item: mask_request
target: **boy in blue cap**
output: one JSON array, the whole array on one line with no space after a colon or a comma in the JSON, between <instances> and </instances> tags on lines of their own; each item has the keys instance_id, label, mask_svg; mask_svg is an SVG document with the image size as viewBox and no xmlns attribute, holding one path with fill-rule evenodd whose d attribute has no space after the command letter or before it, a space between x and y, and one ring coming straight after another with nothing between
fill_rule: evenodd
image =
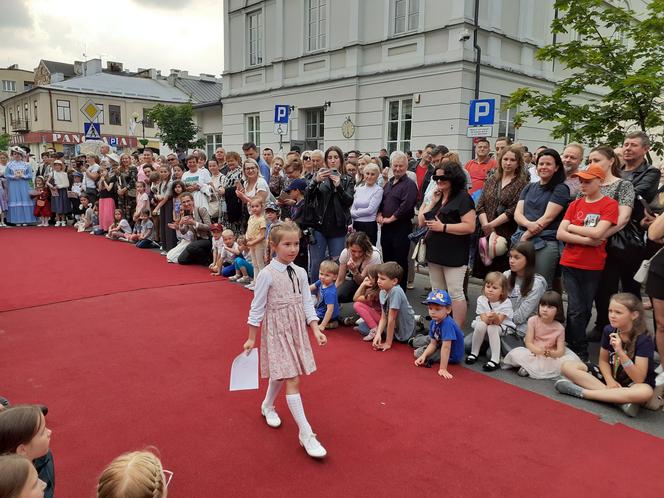
<instances>
[{"instance_id":1,"label":"boy in blue cap","mask_svg":"<svg viewBox=\"0 0 664 498\"><path fill-rule=\"evenodd\" d=\"M444 290L432 290L425 301L428 306L428 310L431 320L428 336L419 336L413 339L413 345L417 348L415 352L415 366L429 366L436 361L440 361L439 375L446 379L452 379L453 375L447 370L449 364L459 363L464 357L464 334L450 315L452 303L451 296Z\"/></svg>"}]
</instances>

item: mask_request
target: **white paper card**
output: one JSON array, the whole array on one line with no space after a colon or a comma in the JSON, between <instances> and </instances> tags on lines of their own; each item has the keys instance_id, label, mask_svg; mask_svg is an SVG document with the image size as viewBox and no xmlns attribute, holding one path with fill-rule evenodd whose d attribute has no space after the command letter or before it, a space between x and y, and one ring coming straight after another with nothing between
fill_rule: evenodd
<instances>
[{"instance_id":1,"label":"white paper card","mask_svg":"<svg viewBox=\"0 0 664 498\"><path fill-rule=\"evenodd\" d=\"M242 353L233 360L230 379L230 391L258 389L259 384L258 373L258 352L257 348L253 348L249 354Z\"/></svg>"}]
</instances>

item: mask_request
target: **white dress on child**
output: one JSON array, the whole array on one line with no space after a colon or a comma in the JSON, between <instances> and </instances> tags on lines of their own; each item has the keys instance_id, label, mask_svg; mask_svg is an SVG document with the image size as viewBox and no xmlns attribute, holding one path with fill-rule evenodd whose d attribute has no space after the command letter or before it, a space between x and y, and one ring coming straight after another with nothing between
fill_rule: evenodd
<instances>
[{"instance_id":1,"label":"white dress on child","mask_svg":"<svg viewBox=\"0 0 664 498\"><path fill-rule=\"evenodd\" d=\"M510 351L503 359L503 368L523 367L528 373L531 378L538 379L551 379L559 376L562 363L569 360L579 360L578 356L568 348L565 348L565 354L559 358L553 358L542 355L534 355L530 350L525 347L517 347ZM534 329L533 343L539 347L550 350L555 350L558 338L564 335L565 331L563 325L555 321L550 324L544 323L539 316L535 315L528 319L528 326Z\"/></svg>"}]
</instances>

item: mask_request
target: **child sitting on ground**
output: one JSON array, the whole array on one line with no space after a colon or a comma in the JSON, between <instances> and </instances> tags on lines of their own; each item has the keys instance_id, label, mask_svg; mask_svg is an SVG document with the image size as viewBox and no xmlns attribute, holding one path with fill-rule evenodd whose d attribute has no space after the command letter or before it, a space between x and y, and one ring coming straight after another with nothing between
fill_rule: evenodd
<instances>
[{"instance_id":1,"label":"child sitting on ground","mask_svg":"<svg viewBox=\"0 0 664 498\"><path fill-rule=\"evenodd\" d=\"M253 277L253 266L250 261L250 251L247 245L247 241L245 236L239 236L237 242L239 252L234 260L235 275L228 279L240 283L245 283L250 282Z\"/></svg>"},{"instance_id":2,"label":"child sitting on ground","mask_svg":"<svg viewBox=\"0 0 664 498\"><path fill-rule=\"evenodd\" d=\"M353 307L355 311L359 316L361 320L354 328L364 335L363 341L372 341L376 333L376 328L381 317L381 308L379 298L380 290L377 283L377 265L369 265L366 270L366 276L355 293L353 299Z\"/></svg>"},{"instance_id":3,"label":"child sitting on ground","mask_svg":"<svg viewBox=\"0 0 664 498\"><path fill-rule=\"evenodd\" d=\"M209 267L212 275L220 275L221 267L221 252L224 245L222 237L223 228L220 224L216 223L212 223L210 226L210 230L212 235L212 252L213 260Z\"/></svg>"},{"instance_id":4,"label":"child sitting on ground","mask_svg":"<svg viewBox=\"0 0 664 498\"><path fill-rule=\"evenodd\" d=\"M393 341L406 342L412 337L415 327L415 315L403 289L399 284L404 271L398 263L390 261L377 266L378 287L381 289L379 297L381 306L381 315L372 344L373 349L377 351L388 351L392 346ZM385 342L381 342L384 331L386 335Z\"/></svg>"},{"instance_id":5,"label":"child sitting on ground","mask_svg":"<svg viewBox=\"0 0 664 498\"><path fill-rule=\"evenodd\" d=\"M173 475L170 471L163 469L160 459L150 451L137 451L124 454L114 459L104 470L99 478L97 489L97 498L139 497L162 498L167 497L167 487Z\"/></svg>"},{"instance_id":6,"label":"child sitting on ground","mask_svg":"<svg viewBox=\"0 0 664 498\"><path fill-rule=\"evenodd\" d=\"M515 325L512 320L513 310L511 302L508 298L509 291L507 278L501 272L491 272L485 276L483 294L479 296L477 300L476 317L472 324L474 331L472 337L472 347L471 352L466 359L466 364L474 364L477 358L486 335L488 335L491 354L491 359L482 366L484 371L493 371L499 368L500 364L501 343L500 338L505 327L510 327L514 329Z\"/></svg>"},{"instance_id":7,"label":"child sitting on ground","mask_svg":"<svg viewBox=\"0 0 664 498\"><path fill-rule=\"evenodd\" d=\"M330 260L326 260L321 263L319 271L319 280L310 286L311 294L318 297L318 303L316 307L316 312L320 322L320 329L332 329L338 327L339 309L340 309L337 294L337 289L335 284L339 270L339 265L335 262Z\"/></svg>"},{"instance_id":8,"label":"child sitting on ground","mask_svg":"<svg viewBox=\"0 0 664 498\"><path fill-rule=\"evenodd\" d=\"M529 376L536 379L548 379L560 376L560 369L563 361L572 360L579 360L578 356L565 346L564 309L561 295L554 291L546 291L539 302L538 314L528 319L525 340L525 347L517 347L508 352L503 361L503 368L517 367L519 376Z\"/></svg>"},{"instance_id":9,"label":"child sitting on ground","mask_svg":"<svg viewBox=\"0 0 664 498\"><path fill-rule=\"evenodd\" d=\"M413 338L412 346L417 348L415 352L415 365L430 367L432 363L440 362L438 374L445 379L452 379L453 375L448 370L448 364L457 364L463 359L464 351L464 335L457 323L451 318L452 304L451 296L444 290L432 290L425 301L428 306L428 311L431 318L431 322L428 335L419 335Z\"/></svg>"},{"instance_id":10,"label":"child sitting on ground","mask_svg":"<svg viewBox=\"0 0 664 498\"><path fill-rule=\"evenodd\" d=\"M74 225L79 233L88 231L92 230L94 213L93 208L90 203L89 199L86 193L81 193L80 198L80 205L79 209L83 214L77 223Z\"/></svg>"},{"instance_id":11,"label":"child sitting on ground","mask_svg":"<svg viewBox=\"0 0 664 498\"><path fill-rule=\"evenodd\" d=\"M220 256L221 262L220 274L224 277L232 277L236 271L234 264L236 259L241 252L238 245L235 240L235 235L233 231L229 229L227 229L222 232L223 247L222 245Z\"/></svg>"},{"instance_id":12,"label":"child sitting on ground","mask_svg":"<svg viewBox=\"0 0 664 498\"><path fill-rule=\"evenodd\" d=\"M124 217L124 213L122 209L118 208L114 210L114 223L110 226L108 231L106 237L112 240L126 239L126 237L132 233L132 229L128 221Z\"/></svg>"},{"instance_id":13,"label":"child sitting on ground","mask_svg":"<svg viewBox=\"0 0 664 498\"><path fill-rule=\"evenodd\" d=\"M136 247L142 249L159 247L153 242L152 237L154 230L154 226L150 218L150 209L144 208L141 212L139 218L134 227L133 233L128 237L128 241L135 242Z\"/></svg>"}]
</instances>

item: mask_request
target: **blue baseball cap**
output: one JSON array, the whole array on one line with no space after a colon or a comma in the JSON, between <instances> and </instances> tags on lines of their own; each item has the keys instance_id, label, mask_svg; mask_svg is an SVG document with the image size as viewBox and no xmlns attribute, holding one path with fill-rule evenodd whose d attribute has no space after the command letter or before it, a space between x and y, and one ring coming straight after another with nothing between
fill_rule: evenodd
<instances>
[{"instance_id":1,"label":"blue baseball cap","mask_svg":"<svg viewBox=\"0 0 664 498\"><path fill-rule=\"evenodd\" d=\"M444 306L451 306L452 302L451 298L447 291L438 289L436 290L432 290L428 295L425 301L426 304L436 304Z\"/></svg>"},{"instance_id":2,"label":"blue baseball cap","mask_svg":"<svg viewBox=\"0 0 664 498\"><path fill-rule=\"evenodd\" d=\"M278 205L274 202L270 202L266 205L265 210L266 211L273 211L279 213L280 211L280 209Z\"/></svg>"},{"instance_id":3,"label":"blue baseball cap","mask_svg":"<svg viewBox=\"0 0 664 498\"><path fill-rule=\"evenodd\" d=\"M285 192L289 192L293 190L298 190L303 191L307 189L308 183L303 179L294 179L284 190Z\"/></svg>"}]
</instances>

